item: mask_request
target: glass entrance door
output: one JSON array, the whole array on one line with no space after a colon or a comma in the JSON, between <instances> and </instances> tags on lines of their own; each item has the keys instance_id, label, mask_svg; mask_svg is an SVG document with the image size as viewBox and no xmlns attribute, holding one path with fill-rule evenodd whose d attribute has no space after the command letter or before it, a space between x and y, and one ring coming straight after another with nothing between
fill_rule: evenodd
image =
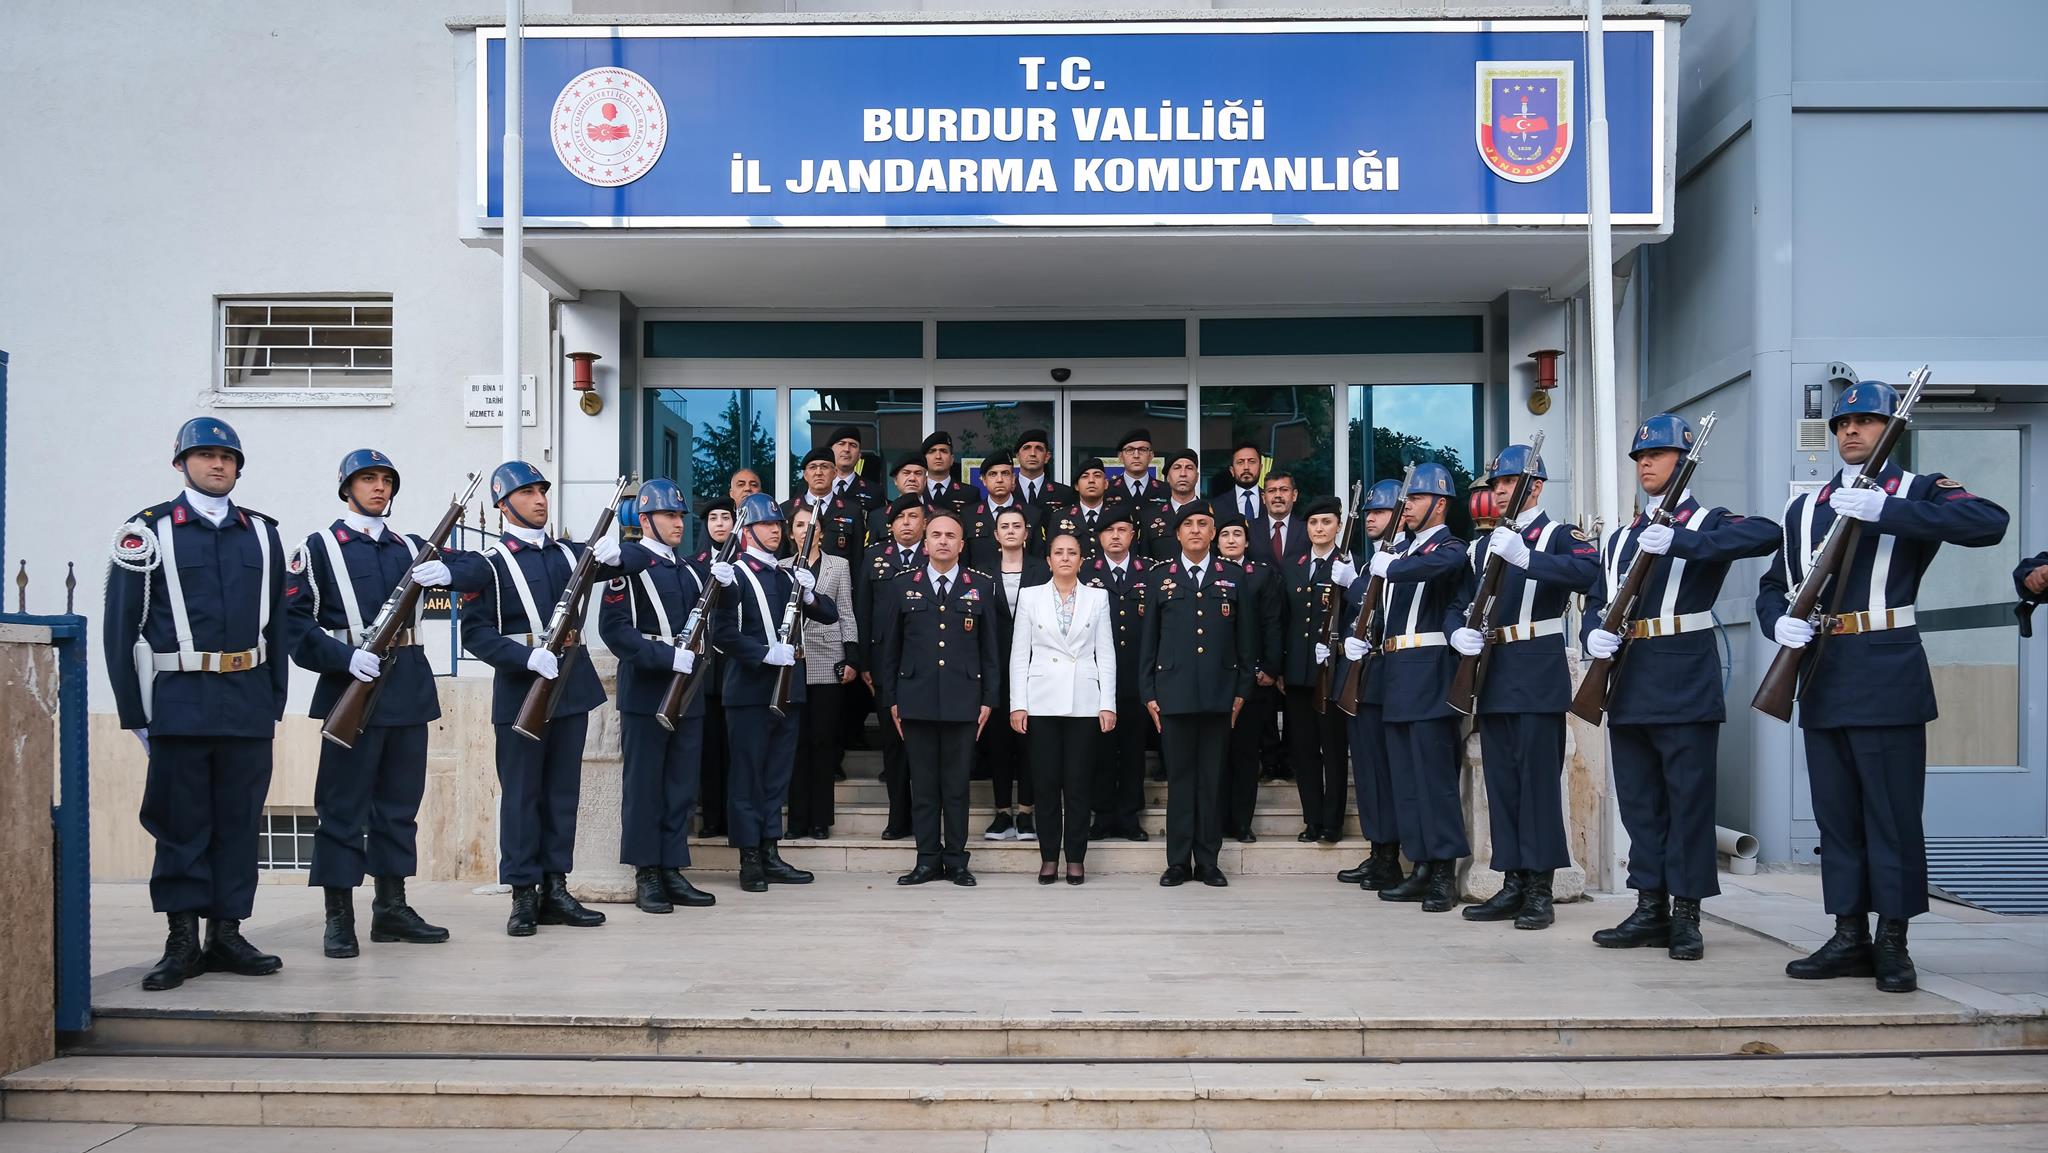
<instances>
[{"instance_id":1,"label":"glass entrance door","mask_svg":"<svg viewBox=\"0 0 2048 1153\"><path fill-rule=\"evenodd\" d=\"M1117 454L1118 443L1129 430L1144 429L1152 435L1155 452L1160 456L1187 443L1186 389L1178 387L1039 389L942 388L936 393L935 427L952 433L961 479L975 484L981 460L994 450L1013 451L1023 431L1041 429L1051 437L1052 458L1049 470L1055 479L1071 484L1074 461L1083 456L1099 456L1112 476L1121 466ZM1160 469L1156 460L1150 472L1156 477Z\"/></svg>"}]
</instances>

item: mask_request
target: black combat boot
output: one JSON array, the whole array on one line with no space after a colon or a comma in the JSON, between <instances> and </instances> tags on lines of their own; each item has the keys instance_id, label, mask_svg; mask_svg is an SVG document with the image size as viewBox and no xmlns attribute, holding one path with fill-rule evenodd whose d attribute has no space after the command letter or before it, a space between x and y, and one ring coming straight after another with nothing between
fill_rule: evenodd
<instances>
[{"instance_id":1,"label":"black combat boot","mask_svg":"<svg viewBox=\"0 0 2048 1153\"><path fill-rule=\"evenodd\" d=\"M665 914L674 912L673 904L668 900L659 868L652 866L638 866L635 872L635 905L641 911L652 914Z\"/></svg>"},{"instance_id":2,"label":"black combat boot","mask_svg":"<svg viewBox=\"0 0 2048 1153\"><path fill-rule=\"evenodd\" d=\"M1465 907L1460 913L1467 921L1486 922L1514 919L1522 909L1525 889L1526 874L1519 870L1510 870L1505 873L1501 890L1491 898L1479 904Z\"/></svg>"},{"instance_id":3,"label":"black combat boot","mask_svg":"<svg viewBox=\"0 0 2048 1153\"><path fill-rule=\"evenodd\" d=\"M1377 891L1378 898L1384 901L1410 903L1423 901L1435 865L1428 861L1418 861L1408 878L1394 885Z\"/></svg>"},{"instance_id":4,"label":"black combat boot","mask_svg":"<svg viewBox=\"0 0 2048 1153\"><path fill-rule=\"evenodd\" d=\"M1543 930L1554 924L1553 892L1555 870L1526 871L1524 893L1521 908L1514 918L1514 927L1523 930Z\"/></svg>"},{"instance_id":5,"label":"black combat boot","mask_svg":"<svg viewBox=\"0 0 2048 1153\"><path fill-rule=\"evenodd\" d=\"M1639 890L1637 908L1615 927L1596 931L1591 937L1595 945L1607 948L1669 947L1671 938L1671 923L1667 891L1655 889Z\"/></svg>"},{"instance_id":6,"label":"black combat boot","mask_svg":"<svg viewBox=\"0 0 2048 1153\"><path fill-rule=\"evenodd\" d=\"M1877 990L1893 993L1905 993L1917 990L1917 973L1907 949L1908 919L1879 917L1873 952Z\"/></svg>"},{"instance_id":7,"label":"black combat boot","mask_svg":"<svg viewBox=\"0 0 2048 1153\"><path fill-rule=\"evenodd\" d=\"M760 849L763 874L770 884L796 885L811 884L815 878L813 873L795 868L780 858L775 840L763 840Z\"/></svg>"},{"instance_id":8,"label":"black combat boot","mask_svg":"<svg viewBox=\"0 0 2048 1153\"><path fill-rule=\"evenodd\" d=\"M763 893L768 891L769 884L764 871L764 866L760 849L756 848L740 848L739 853L739 864L740 882L742 890L749 893Z\"/></svg>"},{"instance_id":9,"label":"black combat boot","mask_svg":"<svg viewBox=\"0 0 2048 1153\"><path fill-rule=\"evenodd\" d=\"M326 957L339 959L357 957L360 951L355 926L352 903L352 889L341 887L326 887L324 891L325 909L325 926L323 940L323 952Z\"/></svg>"},{"instance_id":10,"label":"black combat boot","mask_svg":"<svg viewBox=\"0 0 2048 1153\"><path fill-rule=\"evenodd\" d=\"M508 936L527 937L536 935L538 919L538 896L534 885L514 885L512 893L512 911L508 919L506 929Z\"/></svg>"},{"instance_id":11,"label":"black combat boot","mask_svg":"<svg viewBox=\"0 0 2048 1153\"><path fill-rule=\"evenodd\" d=\"M1373 858L1369 855L1355 867L1339 871L1335 876L1342 884L1363 886L1372 872Z\"/></svg>"},{"instance_id":12,"label":"black combat boot","mask_svg":"<svg viewBox=\"0 0 2048 1153\"><path fill-rule=\"evenodd\" d=\"M208 922L204 956L205 967L208 971L225 972L248 976L264 976L276 973L283 967L280 958L259 951L240 934L240 919L219 918Z\"/></svg>"},{"instance_id":13,"label":"black combat boot","mask_svg":"<svg viewBox=\"0 0 2048 1153\"><path fill-rule=\"evenodd\" d=\"M425 922L408 904L404 877L377 877L375 881L371 938L374 943L444 943L450 936L448 929Z\"/></svg>"},{"instance_id":14,"label":"black combat boot","mask_svg":"<svg viewBox=\"0 0 2048 1153\"><path fill-rule=\"evenodd\" d=\"M1673 898L1668 954L1671 959L1688 961L1701 959L1704 955L1704 943L1700 923L1700 903L1697 898Z\"/></svg>"},{"instance_id":15,"label":"black combat boot","mask_svg":"<svg viewBox=\"0 0 2048 1153\"><path fill-rule=\"evenodd\" d=\"M666 896L673 904L688 907L709 907L716 904L715 896L697 888L687 879L679 868L665 868L660 871Z\"/></svg>"},{"instance_id":16,"label":"black combat boot","mask_svg":"<svg viewBox=\"0 0 2048 1153\"><path fill-rule=\"evenodd\" d=\"M1867 915L1837 915L1834 935L1811 955L1791 961L1786 966L1786 975L1796 979L1811 980L1850 977L1873 977L1875 972ZM1899 949L1903 955L1903 933Z\"/></svg>"},{"instance_id":17,"label":"black combat boot","mask_svg":"<svg viewBox=\"0 0 2048 1153\"><path fill-rule=\"evenodd\" d=\"M1404 879L1400 866L1400 846L1398 842L1388 842L1383 844L1376 843L1372 846L1365 879L1360 882L1362 888L1372 891L1384 890L1400 884Z\"/></svg>"},{"instance_id":18,"label":"black combat boot","mask_svg":"<svg viewBox=\"0 0 2048 1153\"><path fill-rule=\"evenodd\" d=\"M575 927L595 927L605 923L606 918L604 913L586 908L567 890L565 873L545 873L543 879L539 907L539 923Z\"/></svg>"},{"instance_id":19,"label":"black combat boot","mask_svg":"<svg viewBox=\"0 0 2048 1153\"><path fill-rule=\"evenodd\" d=\"M197 913L189 912L167 913L168 931L164 953L159 961L144 978L142 986L145 991L164 991L179 987L184 981L205 971L199 936Z\"/></svg>"},{"instance_id":20,"label":"black combat boot","mask_svg":"<svg viewBox=\"0 0 2048 1153\"><path fill-rule=\"evenodd\" d=\"M1459 903L1456 861L1437 861L1433 865L1422 904L1422 911L1432 913L1448 911Z\"/></svg>"}]
</instances>

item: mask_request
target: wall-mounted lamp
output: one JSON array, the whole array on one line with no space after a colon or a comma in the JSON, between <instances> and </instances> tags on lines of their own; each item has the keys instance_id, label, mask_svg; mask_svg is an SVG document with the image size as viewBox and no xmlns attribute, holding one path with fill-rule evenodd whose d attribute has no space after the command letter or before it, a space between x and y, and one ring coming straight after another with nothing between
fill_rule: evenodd
<instances>
[{"instance_id":1,"label":"wall-mounted lamp","mask_svg":"<svg viewBox=\"0 0 2048 1153\"><path fill-rule=\"evenodd\" d=\"M1528 354L1534 363L1536 372L1535 390L1531 393L1528 403L1528 409L1532 414L1541 415L1547 412L1552 405L1548 392L1558 387L1557 362L1563 350L1553 349L1540 349Z\"/></svg>"},{"instance_id":2,"label":"wall-mounted lamp","mask_svg":"<svg viewBox=\"0 0 2048 1153\"><path fill-rule=\"evenodd\" d=\"M571 352L566 354L573 365L571 382L574 390L580 393L579 406L586 415L596 415L602 411L603 405L602 395L596 390L593 363L601 358L599 354L592 352Z\"/></svg>"}]
</instances>

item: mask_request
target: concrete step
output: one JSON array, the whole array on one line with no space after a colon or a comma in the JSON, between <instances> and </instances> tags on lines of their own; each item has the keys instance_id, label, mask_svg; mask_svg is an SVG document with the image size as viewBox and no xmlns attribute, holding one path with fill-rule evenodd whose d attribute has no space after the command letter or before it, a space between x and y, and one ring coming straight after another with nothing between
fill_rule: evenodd
<instances>
[{"instance_id":1,"label":"concrete step","mask_svg":"<svg viewBox=\"0 0 2048 1153\"><path fill-rule=\"evenodd\" d=\"M886 787L871 774L864 775L849 769L851 779L839 782L835 787L835 803L842 805L869 804L887 804ZM1299 794L1293 781L1260 784L1257 794L1256 809L1299 812ZM993 784L985 779L970 782L970 804L987 807L993 804ZM1146 780L1145 794L1147 805L1163 806L1168 799L1166 782ZM1347 796L1347 811L1356 813L1355 798Z\"/></svg>"},{"instance_id":2,"label":"concrete step","mask_svg":"<svg viewBox=\"0 0 2048 1153\"><path fill-rule=\"evenodd\" d=\"M1226 837L1219 853L1219 866L1225 874L1328 874L1357 865L1369 851L1369 844L1353 835L1334 845L1298 843L1290 836L1244 845ZM914 865L914 841L909 837L888 842L876 836L835 836L822 842L798 837L780 842L783 859L804 870L827 873L902 873ZM1164 837L1156 834L1148 842L1091 841L1085 864L1089 874L1159 873L1166 867ZM1035 873L1041 864L1038 842L982 840L980 833L987 819L971 827L968 849L973 871L991 873ZM692 871L738 871L737 850L720 840L691 843Z\"/></svg>"},{"instance_id":3,"label":"concrete step","mask_svg":"<svg viewBox=\"0 0 2048 1153\"><path fill-rule=\"evenodd\" d=\"M0 1079L0 1106L8 1120L220 1125L540 1128L1137 1129L1540 1129L1627 1127L1815 1126L1926 1125L2039 1121L2048 1111L2048 1064L2032 1054L1928 1057L1778 1058L1654 1061L956 1063L276 1057L64 1057Z\"/></svg>"},{"instance_id":4,"label":"concrete step","mask_svg":"<svg viewBox=\"0 0 2048 1153\"><path fill-rule=\"evenodd\" d=\"M844 837L878 837L887 825L887 805L881 802L835 805L835 822L830 830L834 841ZM1253 832L1264 842L1267 838L1292 840L1304 827L1297 807L1258 810L1253 816ZM969 839L979 841L993 819L994 809L990 804L972 805L969 811ZM1162 803L1141 811L1140 826L1155 838L1164 837L1166 810ZM1348 815L1342 831L1345 837L1355 839L1362 836L1356 814Z\"/></svg>"}]
</instances>

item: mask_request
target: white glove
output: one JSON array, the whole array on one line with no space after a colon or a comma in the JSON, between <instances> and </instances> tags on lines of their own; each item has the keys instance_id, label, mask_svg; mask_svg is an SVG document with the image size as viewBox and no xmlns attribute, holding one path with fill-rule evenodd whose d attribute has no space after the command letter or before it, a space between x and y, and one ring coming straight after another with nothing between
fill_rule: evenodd
<instances>
[{"instance_id":1,"label":"white glove","mask_svg":"<svg viewBox=\"0 0 2048 1153\"><path fill-rule=\"evenodd\" d=\"M146 757L150 752L150 745L148 728L146 726L132 730L137 739L142 744Z\"/></svg>"},{"instance_id":2,"label":"white glove","mask_svg":"<svg viewBox=\"0 0 2048 1153\"><path fill-rule=\"evenodd\" d=\"M1835 491L1828 499L1837 516L1868 522L1878 521L1887 495L1881 490L1865 488L1846 488Z\"/></svg>"},{"instance_id":3,"label":"white glove","mask_svg":"<svg viewBox=\"0 0 2048 1153\"><path fill-rule=\"evenodd\" d=\"M599 538L592 548L593 556L601 566L616 566L619 562L621 555L620 545L616 539L608 537Z\"/></svg>"},{"instance_id":4,"label":"white glove","mask_svg":"<svg viewBox=\"0 0 2048 1153\"><path fill-rule=\"evenodd\" d=\"M1815 634L1814 626L1808 621L1788 614L1779 619L1773 629L1775 639L1782 647L1794 649L1802 648L1811 642Z\"/></svg>"},{"instance_id":5,"label":"white glove","mask_svg":"<svg viewBox=\"0 0 2048 1153\"><path fill-rule=\"evenodd\" d=\"M722 561L714 561L711 566L711 575L718 584L729 587L736 583L736 575L734 567L730 562Z\"/></svg>"},{"instance_id":6,"label":"white glove","mask_svg":"<svg viewBox=\"0 0 2048 1153\"><path fill-rule=\"evenodd\" d=\"M769 644L767 654L763 659L763 663L774 666L793 666L795 662L795 652L792 645L781 643Z\"/></svg>"},{"instance_id":7,"label":"white glove","mask_svg":"<svg viewBox=\"0 0 2048 1153\"><path fill-rule=\"evenodd\" d=\"M526 662L527 668L547 680L556 679L559 674L559 665L556 656L547 649L538 647L531 650Z\"/></svg>"},{"instance_id":8,"label":"white glove","mask_svg":"<svg viewBox=\"0 0 2048 1153\"><path fill-rule=\"evenodd\" d=\"M810 569L802 565L798 565L793 569L792 576L795 583L802 591L806 600L810 600L816 586L816 576Z\"/></svg>"},{"instance_id":9,"label":"white glove","mask_svg":"<svg viewBox=\"0 0 2048 1153\"><path fill-rule=\"evenodd\" d=\"M1586 652L1595 659L1608 659L1615 655L1621 648L1623 641L1622 635L1597 628L1589 632L1585 645Z\"/></svg>"},{"instance_id":10,"label":"white glove","mask_svg":"<svg viewBox=\"0 0 2048 1153\"><path fill-rule=\"evenodd\" d=\"M1370 651L1370 647L1366 641L1355 636L1346 636L1343 641L1343 649L1348 660L1355 662L1365 659Z\"/></svg>"},{"instance_id":11,"label":"white glove","mask_svg":"<svg viewBox=\"0 0 2048 1153\"><path fill-rule=\"evenodd\" d=\"M1650 555L1665 555L1669 551L1675 536L1674 530L1668 525L1653 523L1646 527L1638 537L1638 547L1641 552Z\"/></svg>"},{"instance_id":12,"label":"white glove","mask_svg":"<svg viewBox=\"0 0 2048 1153\"><path fill-rule=\"evenodd\" d=\"M1315 664L1320 665L1327 664L1331 656L1331 650L1325 643L1317 642L1314 647Z\"/></svg>"},{"instance_id":13,"label":"white glove","mask_svg":"<svg viewBox=\"0 0 2048 1153\"><path fill-rule=\"evenodd\" d=\"M349 663L349 673L359 681L367 683L381 675L381 659L365 649L357 648L351 652Z\"/></svg>"},{"instance_id":14,"label":"white glove","mask_svg":"<svg viewBox=\"0 0 2048 1153\"><path fill-rule=\"evenodd\" d=\"M1482 652L1485 646L1484 636L1480 631L1466 627L1461 627L1453 631L1449 639L1452 647L1463 656L1476 656Z\"/></svg>"},{"instance_id":15,"label":"white glove","mask_svg":"<svg viewBox=\"0 0 2048 1153\"><path fill-rule=\"evenodd\" d=\"M1331 581L1337 588L1346 588L1355 581L1359 571L1351 561L1338 559L1333 562L1331 573Z\"/></svg>"},{"instance_id":16,"label":"white glove","mask_svg":"<svg viewBox=\"0 0 2048 1153\"><path fill-rule=\"evenodd\" d=\"M1489 556L1500 556L1504 562L1516 568L1527 569L1530 559L1530 551L1523 537L1514 529L1504 525L1494 529L1489 538Z\"/></svg>"},{"instance_id":17,"label":"white glove","mask_svg":"<svg viewBox=\"0 0 2048 1153\"><path fill-rule=\"evenodd\" d=\"M1388 571L1397 558L1396 553L1383 551L1375 553L1370 566L1370 571L1373 576L1384 579L1388 576Z\"/></svg>"},{"instance_id":18,"label":"white glove","mask_svg":"<svg viewBox=\"0 0 2048 1153\"><path fill-rule=\"evenodd\" d=\"M432 559L416 565L411 571L411 576L414 582L423 587L436 588L448 586L452 581L452 574L448 566L440 559Z\"/></svg>"},{"instance_id":19,"label":"white glove","mask_svg":"<svg viewBox=\"0 0 2048 1153\"><path fill-rule=\"evenodd\" d=\"M675 651L672 662L673 671L680 674L689 674L694 668L696 654L691 650L685 647L678 646Z\"/></svg>"}]
</instances>

